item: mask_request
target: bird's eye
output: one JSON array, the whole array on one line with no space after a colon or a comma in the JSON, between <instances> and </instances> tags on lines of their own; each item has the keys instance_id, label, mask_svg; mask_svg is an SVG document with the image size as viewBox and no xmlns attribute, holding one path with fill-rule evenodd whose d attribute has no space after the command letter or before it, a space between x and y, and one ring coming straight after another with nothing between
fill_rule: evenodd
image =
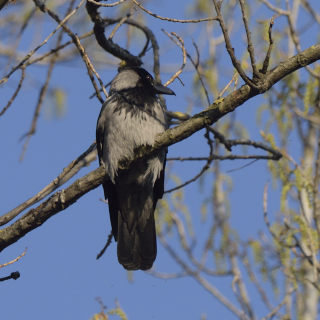
<instances>
[{"instance_id":1,"label":"bird's eye","mask_svg":"<svg viewBox=\"0 0 320 320\"><path fill-rule=\"evenodd\" d=\"M153 84L153 78L149 75L147 75L146 78L149 83Z\"/></svg>"}]
</instances>

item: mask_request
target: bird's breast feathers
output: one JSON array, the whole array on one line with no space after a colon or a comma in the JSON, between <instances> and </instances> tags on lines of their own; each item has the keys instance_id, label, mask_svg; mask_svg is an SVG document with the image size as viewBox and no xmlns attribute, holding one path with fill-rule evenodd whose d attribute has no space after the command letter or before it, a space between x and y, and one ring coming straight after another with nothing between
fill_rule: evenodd
<instances>
[{"instance_id":1,"label":"bird's breast feathers","mask_svg":"<svg viewBox=\"0 0 320 320\"><path fill-rule=\"evenodd\" d=\"M126 159L132 159L134 154L134 149L140 146L145 145L153 146L155 138L157 134L165 131L167 127L167 121L165 111L157 98L153 99L152 103L130 103L122 98L117 93L108 98L104 105L99 118L98 125L104 128L103 137L103 152L102 159L106 167L106 170L112 181L117 173L118 165L118 161ZM160 170L163 166L165 150L155 158L149 159L150 165L154 166L155 171L155 175L151 180L155 180L158 175L158 167Z\"/></svg>"}]
</instances>

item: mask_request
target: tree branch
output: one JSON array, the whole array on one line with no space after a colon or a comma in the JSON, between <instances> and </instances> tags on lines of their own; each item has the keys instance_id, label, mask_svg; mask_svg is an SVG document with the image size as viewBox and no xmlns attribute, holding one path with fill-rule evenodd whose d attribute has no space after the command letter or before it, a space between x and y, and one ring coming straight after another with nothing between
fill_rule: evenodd
<instances>
[{"instance_id":1,"label":"tree branch","mask_svg":"<svg viewBox=\"0 0 320 320\"><path fill-rule=\"evenodd\" d=\"M98 187L103 181L106 175L104 167L99 167L99 168L79 179L66 189L57 192L47 200L41 204L35 209L31 209L22 217L11 225L1 230L0 235L0 252L4 249L17 241L29 232L40 226L47 220L59 212L65 209L74 203L86 193Z\"/></svg>"},{"instance_id":2,"label":"tree branch","mask_svg":"<svg viewBox=\"0 0 320 320\"><path fill-rule=\"evenodd\" d=\"M48 185L34 196L29 199L18 206L14 209L1 216L0 217L0 226L5 225L13 219L23 211L43 199L65 183L80 171L80 169L87 166L96 159L97 154L96 145L95 141L87 150L76 159L71 162L68 166L64 168L62 173L57 177Z\"/></svg>"},{"instance_id":3,"label":"tree branch","mask_svg":"<svg viewBox=\"0 0 320 320\"><path fill-rule=\"evenodd\" d=\"M103 49L111 54L116 57L124 61L129 65L137 66L141 66L142 62L140 58L133 55L128 51L113 43L112 39L107 39L104 33L105 28L104 26L104 22L100 15L98 11L99 6L91 2L87 1L86 6L87 12L91 19L94 24L94 32L98 43Z\"/></svg>"}]
</instances>

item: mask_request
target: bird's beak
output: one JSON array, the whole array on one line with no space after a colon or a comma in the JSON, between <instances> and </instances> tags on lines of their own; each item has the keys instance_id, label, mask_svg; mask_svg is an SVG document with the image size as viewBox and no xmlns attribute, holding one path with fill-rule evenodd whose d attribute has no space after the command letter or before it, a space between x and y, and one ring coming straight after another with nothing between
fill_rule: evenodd
<instances>
[{"instance_id":1,"label":"bird's beak","mask_svg":"<svg viewBox=\"0 0 320 320\"><path fill-rule=\"evenodd\" d=\"M155 91L155 93L160 94L175 95L175 93L170 89L160 84L156 83L154 83L154 86L153 84Z\"/></svg>"}]
</instances>

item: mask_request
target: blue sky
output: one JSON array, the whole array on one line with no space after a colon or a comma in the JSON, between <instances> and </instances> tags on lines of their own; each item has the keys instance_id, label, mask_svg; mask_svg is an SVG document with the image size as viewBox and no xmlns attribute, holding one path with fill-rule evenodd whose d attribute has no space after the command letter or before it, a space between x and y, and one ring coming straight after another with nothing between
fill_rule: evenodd
<instances>
[{"instance_id":1,"label":"blue sky","mask_svg":"<svg viewBox=\"0 0 320 320\"><path fill-rule=\"evenodd\" d=\"M98 296L109 309L114 308L116 298L130 319L200 319L202 314L206 314L208 319L236 319L231 313L191 278L168 280L157 279L141 271L134 272L133 282L128 281L128 274L117 261L115 243L111 245L101 259L97 261L96 256L105 244L110 228L108 206L99 200L103 195L102 187L87 194L66 210L59 213L44 224L1 253L0 264L13 260L28 247L27 254L16 263L0 270L0 278L18 270L22 276L17 280L1 282L2 296L0 303L0 319L88 319L100 311ZM97 100L89 99L93 89L81 60L70 65L62 64L55 68L51 85L62 88L67 94L65 117L60 118L44 116L51 101L47 99L37 127L37 131L31 140L23 162L19 162L22 146L19 138L29 130L37 100L37 92L45 76L46 67L34 67L32 73L26 73L32 81L27 82L9 110L0 119L1 150L0 165L0 214L5 213L35 194L54 179L68 164L88 148L95 139L95 127L101 104ZM266 230L263 220L262 201L264 184L270 179L265 161L259 161L248 167L228 174L234 180L230 199L232 214L231 225L236 228L243 239L257 236L259 230ZM153 29L163 46L161 60L164 72L172 69L168 64L181 65L181 51L175 47L165 51L168 42L160 29L164 26L166 30L184 34L186 42L191 49L191 35L200 42L199 31L193 31L196 27L161 22L144 14L148 26ZM184 193L196 232L201 240L201 234L209 227L201 222L200 209L201 203L210 193L212 175L207 176L202 190L197 182L186 187ZM176 92L176 97L166 97L168 110L185 112L188 98L192 95L192 72L187 71L180 76L185 86L176 81L169 86ZM255 97L235 111L237 119L243 122L253 140L261 141L260 127L256 125L256 110L264 97ZM204 133L199 132L186 141L170 147L168 156L202 156L207 154L206 142L199 143ZM181 10L186 1L148 2L148 8L160 15L178 18L188 18L187 10ZM170 273L180 270L158 242L158 256L155 264L156 270ZM174 163L173 170L184 181L194 176L200 164L188 163ZM26 52L45 39L56 24L49 22L36 39L30 45L28 36L23 38L18 48ZM207 278L233 302L237 304L231 290L231 278ZM1 89L1 108L14 92L20 75L20 70ZM228 83L233 72L226 52L223 47L218 53L224 72L222 82ZM269 187L269 209L274 215L279 208L279 191ZM106 84L116 75L116 67L109 67L98 72ZM225 161L222 165L223 172L240 167L248 162ZM87 168L82 169L66 186L97 167L99 162L95 161ZM266 312L256 294L252 294L251 299L259 316ZM240 58L246 46L240 37L234 36L233 40ZM272 14L266 10L257 9L257 17L271 18ZM152 73L150 54L145 59L145 67ZM166 82L172 73L162 72L162 81ZM293 139L292 151L298 153L299 147ZM25 33L30 36L34 30L31 26ZM0 15L5 15L7 10L1 10ZM317 0L309 1L315 7ZM178 247L175 237L171 241ZM48 46L40 52L48 51ZM173 185L169 180L167 187ZM2 69L4 60L0 60ZM192 113L202 110L197 108ZM236 151L242 152L239 146Z\"/></svg>"}]
</instances>

